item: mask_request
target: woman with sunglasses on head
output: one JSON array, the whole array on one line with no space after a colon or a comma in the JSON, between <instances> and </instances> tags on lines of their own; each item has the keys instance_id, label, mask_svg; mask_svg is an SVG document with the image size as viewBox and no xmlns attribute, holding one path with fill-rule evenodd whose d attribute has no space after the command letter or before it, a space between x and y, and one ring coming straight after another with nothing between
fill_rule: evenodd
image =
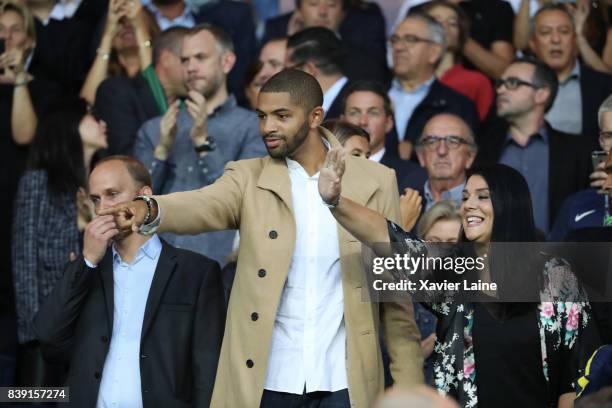
<instances>
[{"instance_id":1,"label":"woman with sunglasses on head","mask_svg":"<svg viewBox=\"0 0 612 408\"><path fill-rule=\"evenodd\" d=\"M19 350L17 366L17 385L31 386L60 385L62 371L45 364L32 325L32 321L44 299L53 288L55 283L62 275L64 266L73 254L79 253L80 234L93 215L86 192L86 181L92 158L96 151L107 147L105 123L94 117L84 99L70 98L55 104L40 121L30 152L28 168L20 180L15 206L13 225L12 255L18 330Z\"/></svg>"},{"instance_id":2,"label":"woman with sunglasses on head","mask_svg":"<svg viewBox=\"0 0 612 408\"><path fill-rule=\"evenodd\" d=\"M498 292L475 293L469 302L453 301L453 293L444 293L445 297L433 299L429 306L438 317L434 355L434 383L438 390L455 398L464 407L504 408L553 407L570 408L575 396L572 384L578 374L581 333L591 323L590 308L568 264L561 259L546 256L538 251L523 251L530 246L516 244L534 242L536 238L528 185L520 174L508 166L498 164L470 170L463 193L460 215L462 226L458 244L450 254L466 253L488 259L478 278L485 282L498 282ZM330 210L337 221L363 243L393 243L396 252L416 257L437 250L433 245L417 239L380 215L341 196L340 183L344 169L342 151L334 150L329 153L319 180L319 190L323 201L335 207ZM502 302L495 301L530 290L534 291L528 302ZM436 275L426 276L424 271L418 272L432 281ZM503 247L489 244L507 242Z\"/></svg>"}]
</instances>

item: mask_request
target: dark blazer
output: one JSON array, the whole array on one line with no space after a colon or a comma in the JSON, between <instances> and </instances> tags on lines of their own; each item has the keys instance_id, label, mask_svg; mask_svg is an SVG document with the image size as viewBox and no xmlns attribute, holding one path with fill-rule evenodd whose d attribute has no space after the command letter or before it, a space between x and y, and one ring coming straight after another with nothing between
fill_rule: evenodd
<instances>
[{"instance_id":1,"label":"dark blazer","mask_svg":"<svg viewBox=\"0 0 612 408\"><path fill-rule=\"evenodd\" d=\"M399 157L391 155L386 151L380 162L380 163L395 170L398 184L399 193L403 194L405 188L411 188L417 190L422 190L425 182L427 179L427 170L415 162L398 159Z\"/></svg>"},{"instance_id":2,"label":"dark blazer","mask_svg":"<svg viewBox=\"0 0 612 408\"><path fill-rule=\"evenodd\" d=\"M592 166L590 158L590 148L584 144L579 136L567 134L556 130L546 123L549 140L549 223L552 226L565 198L575 192L588 187L590 171ZM491 119L485 126L477 139L479 150L475 165L492 164L500 161L509 127L507 123L500 119Z\"/></svg>"},{"instance_id":3,"label":"dark blazer","mask_svg":"<svg viewBox=\"0 0 612 408\"><path fill-rule=\"evenodd\" d=\"M344 94L347 88L351 81L347 81L338 94L330 106L329 110L325 114L325 119L327 120L334 119L338 119L344 113L343 110Z\"/></svg>"},{"instance_id":4,"label":"dark blazer","mask_svg":"<svg viewBox=\"0 0 612 408\"><path fill-rule=\"evenodd\" d=\"M346 52L346 60L343 68L347 76L352 80L365 79L387 82L389 72L386 63L386 43L385 20L381 10L377 4L371 2L360 6L354 6L349 9L339 28L339 34ZM273 38L286 37L288 25L292 12L269 19L266 23L262 44Z\"/></svg>"},{"instance_id":5,"label":"dark blazer","mask_svg":"<svg viewBox=\"0 0 612 408\"><path fill-rule=\"evenodd\" d=\"M213 389L225 322L224 295L219 266L216 262L192 252L175 248L162 241L162 249L146 304L140 349L140 366L143 407L208 407ZM65 273L45 302L34 322L35 330L44 348L45 357L51 360L69 362L70 369L66 386L70 387L70 401L73 407L93 407L96 403L103 369L112 335L114 303L112 253L110 249L96 269L87 267L82 256L67 265Z\"/></svg>"},{"instance_id":6,"label":"dark blazer","mask_svg":"<svg viewBox=\"0 0 612 408\"><path fill-rule=\"evenodd\" d=\"M462 118L476 134L479 127L479 117L474 103L468 98L443 84L436 79L432 83L429 92L425 98L415 109L407 124L405 135L405 139L415 144L420 137L424 127L429 119L438 114L443 113L452 113ZM394 137L387 137L386 142L386 147L389 153L396 156L398 155L398 138L393 130ZM402 107L395 107L396 110Z\"/></svg>"},{"instance_id":7,"label":"dark blazer","mask_svg":"<svg viewBox=\"0 0 612 408\"><path fill-rule=\"evenodd\" d=\"M589 144L592 150L601 150L598 140L599 134L598 111L600 106L607 97L612 94L612 76L591 69L581 64L580 85L582 96L582 136L589 140Z\"/></svg>"},{"instance_id":8,"label":"dark blazer","mask_svg":"<svg viewBox=\"0 0 612 408\"><path fill-rule=\"evenodd\" d=\"M109 78L103 81L97 88L95 106L97 112L107 125L108 148L109 154L124 154L131 155L139 128L146 121L161 114L156 104L154 97L148 84L140 74L133 78L129 78L121 76Z\"/></svg>"}]
</instances>

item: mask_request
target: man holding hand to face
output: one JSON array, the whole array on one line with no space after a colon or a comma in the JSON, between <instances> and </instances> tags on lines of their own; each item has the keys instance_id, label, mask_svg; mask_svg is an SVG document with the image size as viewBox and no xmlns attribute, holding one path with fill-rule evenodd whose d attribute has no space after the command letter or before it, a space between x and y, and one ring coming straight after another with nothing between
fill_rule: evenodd
<instances>
[{"instance_id":1,"label":"man holding hand to face","mask_svg":"<svg viewBox=\"0 0 612 408\"><path fill-rule=\"evenodd\" d=\"M137 158L146 165L152 176L154 193L162 194L195 189L211 184L221 175L227 162L266 155L265 147L259 136L257 120L253 113L237 106L234 96L228 93L226 79L236 60L231 39L225 32L211 25L203 24L193 28L184 37L181 49L181 61L189 94L183 104L178 101L171 105L165 115L151 120L140 129L134 151ZM165 235L166 239L174 245L204 254L222 263L231 250L235 231L224 231L190 236Z\"/></svg>"}]
</instances>

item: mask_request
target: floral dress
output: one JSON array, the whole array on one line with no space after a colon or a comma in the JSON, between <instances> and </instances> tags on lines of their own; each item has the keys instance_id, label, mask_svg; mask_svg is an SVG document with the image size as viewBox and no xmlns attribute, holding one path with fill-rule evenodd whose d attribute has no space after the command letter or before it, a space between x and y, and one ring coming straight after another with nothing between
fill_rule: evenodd
<instances>
[{"instance_id":1,"label":"floral dress","mask_svg":"<svg viewBox=\"0 0 612 408\"><path fill-rule=\"evenodd\" d=\"M539 298L556 301L541 301L537 307L543 374L548 386L548 399L551 406L555 406L562 389L567 388L567 384L562 384L568 364L577 369L580 334L592 321L589 303L582 301L585 297L568 263L560 258L551 258L544 263L543 274L543 286ZM473 346L474 306L469 303L453 303L451 300L429 304L439 320L437 332L438 337L434 349L434 383L439 392L452 396L464 407L471 408L478 407L478 394L476 382L477 368ZM391 243L398 244L408 253L417 253L426 251L426 244L416 239L391 222L388 222Z\"/></svg>"}]
</instances>

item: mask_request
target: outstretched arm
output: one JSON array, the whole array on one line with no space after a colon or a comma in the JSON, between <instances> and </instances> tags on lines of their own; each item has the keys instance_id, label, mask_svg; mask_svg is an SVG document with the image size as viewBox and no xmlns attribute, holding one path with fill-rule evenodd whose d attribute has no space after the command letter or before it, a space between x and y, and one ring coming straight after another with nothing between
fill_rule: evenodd
<instances>
[{"instance_id":1,"label":"outstretched arm","mask_svg":"<svg viewBox=\"0 0 612 408\"><path fill-rule=\"evenodd\" d=\"M389 237L386 219L378 213L372 210L358 204L345 197L341 197L341 182L345 167L345 150L337 147L328 152L324 165L320 172L318 185L320 194L324 202L329 204L338 203L335 207L331 209L331 212L338 222L354 236L360 241L364 243L384 243L389 242Z\"/></svg>"}]
</instances>

